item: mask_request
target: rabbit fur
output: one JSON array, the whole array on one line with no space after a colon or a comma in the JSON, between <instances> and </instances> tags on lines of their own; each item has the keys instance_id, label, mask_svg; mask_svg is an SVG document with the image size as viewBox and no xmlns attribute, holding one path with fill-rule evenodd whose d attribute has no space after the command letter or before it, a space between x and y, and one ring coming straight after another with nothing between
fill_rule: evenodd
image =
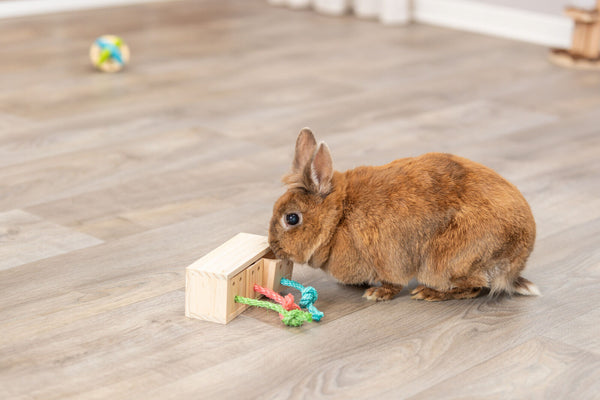
<instances>
[{"instance_id":1,"label":"rabbit fur","mask_svg":"<svg viewBox=\"0 0 600 400\"><path fill-rule=\"evenodd\" d=\"M434 301L477 297L486 287L491 294L505 292L511 294L540 295L535 285L520 275L534 246L536 231L535 222L529 205L517 188L491 169L469 160L451 154L429 153L416 157L399 159L383 166L363 166L344 172L334 171L331 154L325 142L318 145L310 129L304 128L298 136L291 171L282 178L288 189L275 203L269 229L269 244L276 257L322 269L344 284L371 284L364 297L373 300L390 300L414 277L420 284L411 292L412 298Z\"/></svg>"}]
</instances>

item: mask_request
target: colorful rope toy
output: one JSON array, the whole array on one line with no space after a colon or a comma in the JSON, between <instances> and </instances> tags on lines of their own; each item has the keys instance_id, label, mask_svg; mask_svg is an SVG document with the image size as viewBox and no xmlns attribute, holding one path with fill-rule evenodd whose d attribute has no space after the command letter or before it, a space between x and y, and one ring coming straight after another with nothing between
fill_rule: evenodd
<instances>
[{"instance_id":1,"label":"colorful rope toy","mask_svg":"<svg viewBox=\"0 0 600 400\"><path fill-rule=\"evenodd\" d=\"M294 288L301 292L301 299L299 302L299 306L307 309L311 313L313 321L320 321L325 314L317 309L314 305L318 297L317 291L314 287L310 286L305 287L299 283L295 281L284 278L282 278L280 282L283 285Z\"/></svg>"},{"instance_id":2,"label":"colorful rope toy","mask_svg":"<svg viewBox=\"0 0 600 400\"><path fill-rule=\"evenodd\" d=\"M283 323L288 326L293 326L295 327L302 326L304 322L312 322L312 315L308 312L302 311L299 309L286 310L281 304L272 303L272 302L248 298L239 296L234 297L235 302L268 309L279 312Z\"/></svg>"},{"instance_id":3,"label":"colorful rope toy","mask_svg":"<svg viewBox=\"0 0 600 400\"><path fill-rule=\"evenodd\" d=\"M104 72L115 72L121 70L125 64L129 62L130 53L128 47L120 37L112 35L105 35L96 39L90 48L90 60L95 67Z\"/></svg>"},{"instance_id":4,"label":"colorful rope toy","mask_svg":"<svg viewBox=\"0 0 600 400\"><path fill-rule=\"evenodd\" d=\"M255 284L253 288L255 292L259 293L275 301L280 304L285 310L290 311L294 309L301 310L300 306L294 302L294 297L291 293L283 297L278 293L270 289L262 287L262 286ZM283 316L280 314L281 318Z\"/></svg>"},{"instance_id":5,"label":"colorful rope toy","mask_svg":"<svg viewBox=\"0 0 600 400\"><path fill-rule=\"evenodd\" d=\"M238 303L269 309L280 313L280 318L285 325L292 326L301 326L305 322L319 321L323 317L323 313L316 309L313 303L317 300L318 296L316 289L313 287L305 287L294 281L282 278L280 284L298 289L303 294L299 305L294 302L294 297L291 293L283 297L278 293L270 289L255 284L253 288L255 292L259 293L277 302L277 304L271 302L239 296L235 296L234 301ZM302 311L301 308L307 308L309 312Z\"/></svg>"}]
</instances>

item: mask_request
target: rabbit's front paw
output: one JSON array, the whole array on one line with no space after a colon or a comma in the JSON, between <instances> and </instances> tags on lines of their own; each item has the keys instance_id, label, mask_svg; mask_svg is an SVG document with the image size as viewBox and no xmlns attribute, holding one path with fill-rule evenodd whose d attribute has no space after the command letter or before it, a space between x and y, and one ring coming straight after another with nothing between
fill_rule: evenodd
<instances>
[{"instance_id":1,"label":"rabbit's front paw","mask_svg":"<svg viewBox=\"0 0 600 400\"><path fill-rule=\"evenodd\" d=\"M403 287L399 285L385 284L385 282L382 286L378 286L372 287L366 290L363 297L369 300L382 301L389 300L393 298Z\"/></svg>"}]
</instances>

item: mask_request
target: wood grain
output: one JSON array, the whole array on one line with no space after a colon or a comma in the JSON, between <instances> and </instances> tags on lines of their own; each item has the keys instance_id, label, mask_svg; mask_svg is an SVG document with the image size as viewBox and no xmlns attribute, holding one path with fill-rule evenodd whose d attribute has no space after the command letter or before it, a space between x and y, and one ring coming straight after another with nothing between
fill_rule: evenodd
<instances>
[{"instance_id":1,"label":"wood grain","mask_svg":"<svg viewBox=\"0 0 600 400\"><path fill-rule=\"evenodd\" d=\"M523 388L527 388L527 396L531 398L574 398L591 399L597 396L600 389L600 383L597 378L597 371L600 366L600 356L588 353L573 347L545 338L541 338L528 341L491 359L418 394L410 399L429 399L434 398L461 399L466 397L476 399L521 399L524 393Z\"/></svg>"},{"instance_id":2,"label":"wood grain","mask_svg":"<svg viewBox=\"0 0 600 400\"><path fill-rule=\"evenodd\" d=\"M13 210L5 212L0 212L0 270L4 270L35 261L103 243L98 239L90 236L46 221L36 216L21 210Z\"/></svg>"},{"instance_id":3,"label":"wood grain","mask_svg":"<svg viewBox=\"0 0 600 400\"><path fill-rule=\"evenodd\" d=\"M567 324L551 328L544 334L546 336L594 353L600 356L600 339L597 333L598 327L597 322L600 317L600 310L596 308L589 311L579 316Z\"/></svg>"},{"instance_id":4,"label":"wood grain","mask_svg":"<svg viewBox=\"0 0 600 400\"><path fill-rule=\"evenodd\" d=\"M366 398L593 398L598 391L596 376L600 375L598 335L600 292L600 74L559 69L546 60L547 48L419 24L393 28L351 18L334 18L268 6L263 0L186 0L4 20L0 26L0 230L0 398L20 399L255 398L275 399ZM408 299L413 281L391 302L374 303L361 298L364 288L340 285L324 272L298 265L293 278L318 290L323 320L294 329L284 326L273 312L250 308L225 326L184 317L185 267L241 231L266 236L273 203L283 191L280 178L290 166L296 133L306 125L331 147L335 166L340 170L433 151L454 152L492 167L519 187L530 203L537 222L539 239L523 275L540 286L543 297L481 298L432 304ZM131 47L132 61L122 73L107 75L95 72L86 59L89 45L100 33L119 33Z\"/></svg>"}]
</instances>

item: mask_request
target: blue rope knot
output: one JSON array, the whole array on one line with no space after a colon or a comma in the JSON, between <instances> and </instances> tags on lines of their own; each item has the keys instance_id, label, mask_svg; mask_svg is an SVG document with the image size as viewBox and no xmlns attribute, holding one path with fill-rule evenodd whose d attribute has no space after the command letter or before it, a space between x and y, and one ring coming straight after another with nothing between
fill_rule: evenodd
<instances>
[{"instance_id":1,"label":"blue rope knot","mask_svg":"<svg viewBox=\"0 0 600 400\"><path fill-rule=\"evenodd\" d=\"M321 320L324 315L324 313L318 310L313 304L309 304L307 307L308 310L312 316L312 319L317 322Z\"/></svg>"},{"instance_id":2,"label":"blue rope knot","mask_svg":"<svg viewBox=\"0 0 600 400\"><path fill-rule=\"evenodd\" d=\"M315 288L311 286L305 287L297 282L285 278L281 278L280 283L283 285L294 288L301 292L301 298L299 302L300 307L304 308L308 310L312 316L312 320L316 321L320 321L324 315L324 313L318 310L314 305L314 304L318 298L317 292Z\"/></svg>"},{"instance_id":3,"label":"blue rope knot","mask_svg":"<svg viewBox=\"0 0 600 400\"><path fill-rule=\"evenodd\" d=\"M299 302L300 307L305 308L306 308L311 304L315 303L318 298L318 294L315 288L311 286L307 286L302 289L301 294L301 298Z\"/></svg>"}]
</instances>

